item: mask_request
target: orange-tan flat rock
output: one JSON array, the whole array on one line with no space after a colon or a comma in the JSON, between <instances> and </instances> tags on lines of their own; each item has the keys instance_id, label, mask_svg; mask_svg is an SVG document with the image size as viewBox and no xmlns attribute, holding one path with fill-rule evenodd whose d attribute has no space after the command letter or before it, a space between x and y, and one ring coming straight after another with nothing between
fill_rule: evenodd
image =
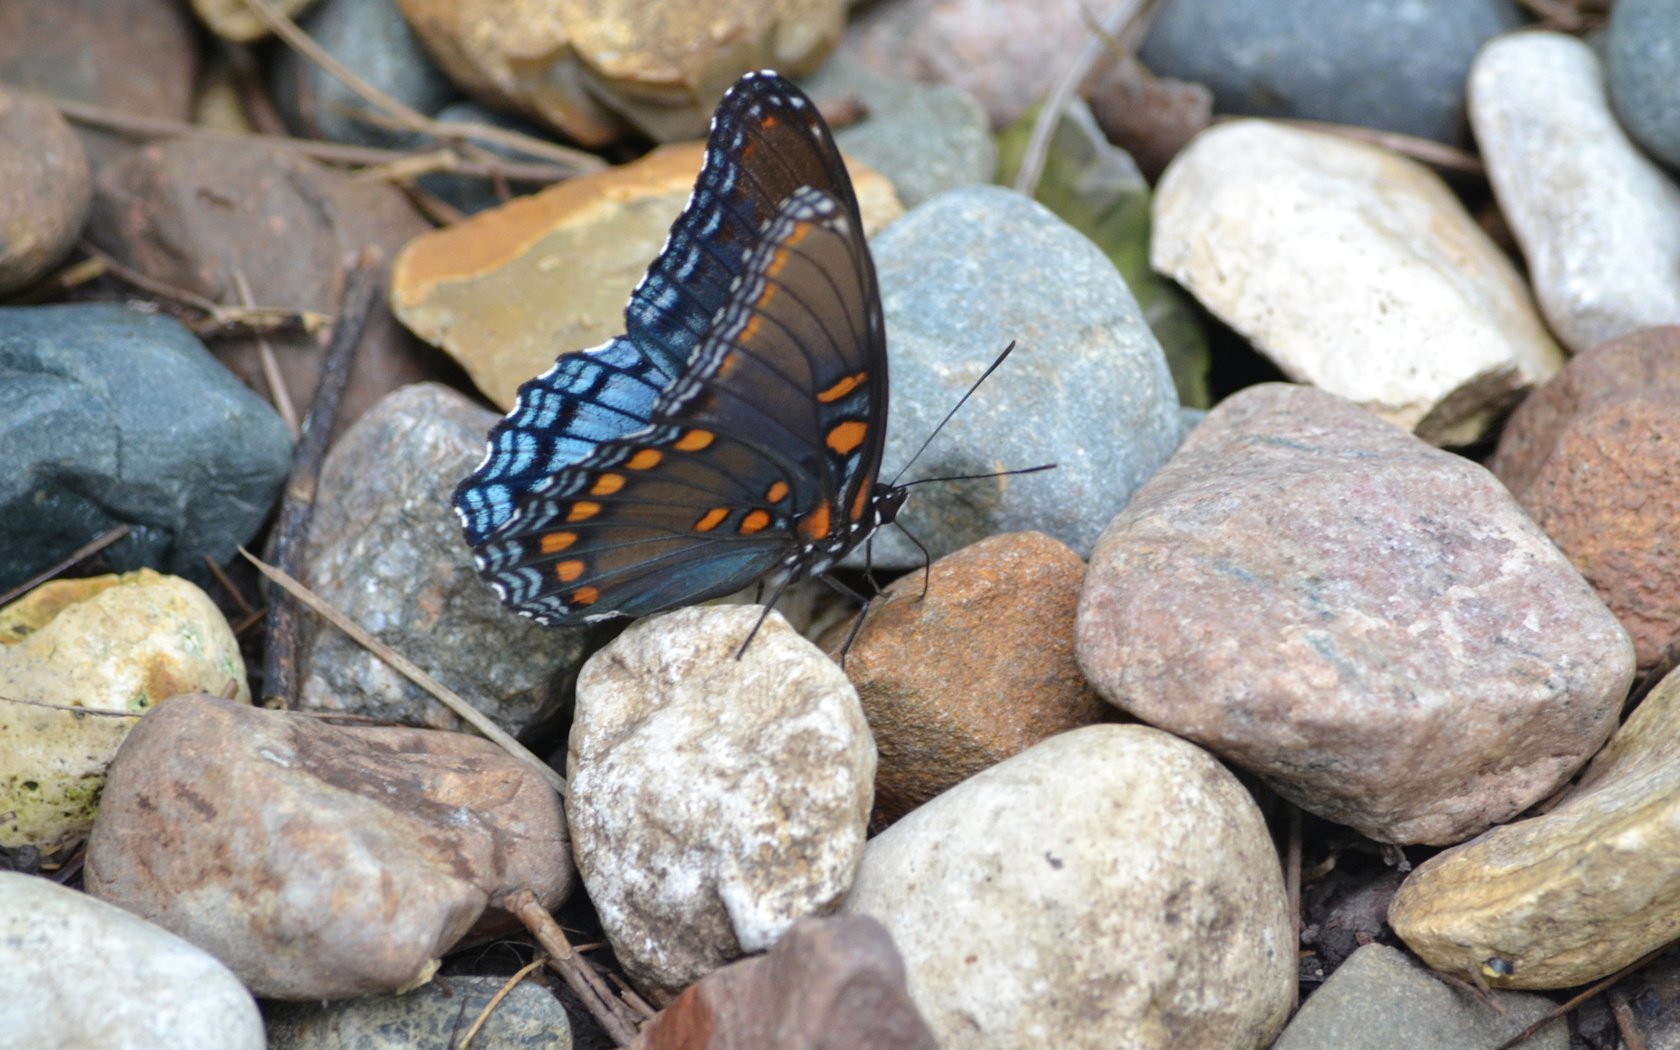
<instances>
[{"instance_id":1,"label":"orange-tan flat rock","mask_svg":"<svg viewBox=\"0 0 1680 1050\"><path fill-rule=\"evenodd\" d=\"M623 306L687 201L705 153L702 143L663 147L639 161L569 181L414 239L398 254L392 272L391 307L399 319L421 338L453 355L493 403L510 409L520 383L548 369L560 353L596 346L624 331ZM894 190L884 178L855 163L850 166L868 232L873 233L903 212Z\"/></svg>"}]
</instances>

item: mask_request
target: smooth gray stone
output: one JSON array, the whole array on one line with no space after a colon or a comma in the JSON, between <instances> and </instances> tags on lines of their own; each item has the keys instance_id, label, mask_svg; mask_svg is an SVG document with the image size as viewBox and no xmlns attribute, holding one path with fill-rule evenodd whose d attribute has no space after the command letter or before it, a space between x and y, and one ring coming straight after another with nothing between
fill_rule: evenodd
<instances>
[{"instance_id":1,"label":"smooth gray stone","mask_svg":"<svg viewBox=\"0 0 1680 1050\"><path fill-rule=\"evenodd\" d=\"M501 977L466 976L437 979L409 993L370 996L323 1003L266 1002L264 1010L269 1032L268 1050L451 1050L505 982ZM568 1015L553 994L527 980L517 985L493 1011L470 1045L476 1050L571 1050L573 1043Z\"/></svg>"},{"instance_id":2,"label":"smooth gray stone","mask_svg":"<svg viewBox=\"0 0 1680 1050\"><path fill-rule=\"evenodd\" d=\"M1611 10L1606 54L1608 83L1616 114L1633 137L1659 160L1680 170L1680 0L1619 0Z\"/></svg>"},{"instance_id":3,"label":"smooth gray stone","mask_svg":"<svg viewBox=\"0 0 1680 1050\"><path fill-rule=\"evenodd\" d=\"M1474 54L1484 41L1523 22L1522 14L1508 0L1220 0L1168 0L1139 53L1143 62L1158 75L1205 83L1213 92L1219 113L1305 118L1379 128L1456 144L1468 142L1464 108L1464 82Z\"/></svg>"},{"instance_id":4,"label":"smooth gray stone","mask_svg":"<svg viewBox=\"0 0 1680 1050\"><path fill-rule=\"evenodd\" d=\"M270 406L238 381L186 328L170 318L103 304L0 308L0 448L6 449L6 469L0 472L0 589L22 582L118 524L134 526L127 536L106 549L106 557L119 571L148 566L207 583L206 554L221 565L254 536L271 509L290 468L291 444L285 425Z\"/></svg>"}]
</instances>

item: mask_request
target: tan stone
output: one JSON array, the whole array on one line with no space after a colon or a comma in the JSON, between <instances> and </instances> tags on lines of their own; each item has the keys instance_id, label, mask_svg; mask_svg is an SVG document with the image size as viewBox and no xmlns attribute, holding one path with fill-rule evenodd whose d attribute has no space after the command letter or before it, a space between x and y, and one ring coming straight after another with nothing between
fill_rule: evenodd
<instances>
[{"instance_id":1,"label":"tan stone","mask_svg":"<svg viewBox=\"0 0 1680 1050\"><path fill-rule=\"evenodd\" d=\"M480 389L504 410L512 407L519 384L551 367L557 353L597 346L624 331L624 306L687 201L703 161L704 145L693 143L657 149L643 160L561 183L536 195L519 198L458 224L416 237L399 253L392 269L391 305L398 318L424 340L443 348L459 361ZM868 233L872 233L903 212L889 183L864 167L849 164Z\"/></svg>"},{"instance_id":2,"label":"tan stone","mask_svg":"<svg viewBox=\"0 0 1680 1050\"><path fill-rule=\"evenodd\" d=\"M1504 826L1428 860L1409 876L1390 906L1389 923L1414 951L1437 970L1460 975L1478 973L1490 983L1508 987L1542 989L1573 987L1593 981L1680 937L1680 756L1673 743L1680 738L1680 673L1670 673L1644 701L1589 766L1571 795L1546 814Z\"/></svg>"},{"instance_id":3,"label":"tan stone","mask_svg":"<svg viewBox=\"0 0 1680 1050\"><path fill-rule=\"evenodd\" d=\"M267 24L258 17L244 0L191 0L193 10L204 24L221 38L237 43L249 43L270 35ZM283 14L294 19L314 4L317 0L270 0L271 4Z\"/></svg>"},{"instance_id":4,"label":"tan stone","mask_svg":"<svg viewBox=\"0 0 1680 1050\"><path fill-rule=\"evenodd\" d=\"M212 601L192 583L144 569L125 575L46 583L0 612L0 746L0 846L34 845L48 855L82 842L93 825L107 768L141 713L179 694L211 690L250 703L243 662L234 636Z\"/></svg>"}]
</instances>

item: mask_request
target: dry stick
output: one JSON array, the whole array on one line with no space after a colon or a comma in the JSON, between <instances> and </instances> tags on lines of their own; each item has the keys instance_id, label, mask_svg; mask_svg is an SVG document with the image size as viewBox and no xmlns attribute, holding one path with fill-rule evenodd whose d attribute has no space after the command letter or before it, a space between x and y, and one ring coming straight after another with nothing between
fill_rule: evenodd
<instances>
[{"instance_id":1,"label":"dry stick","mask_svg":"<svg viewBox=\"0 0 1680 1050\"><path fill-rule=\"evenodd\" d=\"M485 1005L456 1045L456 1050L468 1050L470 1043L497 1007L522 980L547 962L547 956L539 952L534 959L511 975Z\"/></svg>"},{"instance_id":2,"label":"dry stick","mask_svg":"<svg viewBox=\"0 0 1680 1050\"><path fill-rule=\"evenodd\" d=\"M305 587L289 574L262 561L241 548L241 553L262 573L298 601L388 664L395 670L445 705L459 717L510 754L528 763L562 797L568 788L563 777L457 694L441 684L401 654L393 650Z\"/></svg>"},{"instance_id":3,"label":"dry stick","mask_svg":"<svg viewBox=\"0 0 1680 1050\"><path fill-rule=\"evenodd\" d=\"M314 331L324 326L325 315L307 309L270 306L232 306L221 304L189 290L176 287L128 266L84 239L78 242L78 248L100 263L106 272L151 294L208 315L217 327L237 325L251 329L276 328L296 323L306 331ZM204 328L199 327L198 334L204 334Z\"/></svg>"},{"instance_id":4,"label":"dry stick","mask_svg":"<svg viewBox=\"0 0 1680 1050\"><path fill-rule=\"evenodd\" d=\"M1081 83L1099 58L1108 48L1108 41L1125 39L1127 28L1158 0L1118 0L1114 7L1091 32L1075 59L1064 71L1038 113L1015 179L1015 189L1029 196L1034 195L1043 172L1053 134L1076 94Z\"/></svg>"},{"instance_id":5,"label":"dry stick","mask_svg":"<svg viewBox=\"0 0 1680 1050\"><path fill-rule=\"evenodd\" d=\"M411 128L445 141L457 142L464 148L482 152L471 140L480 139L564 164L580 172L602 170L606 163L591 154L493 125L465 122L443 124L422 114L363 80L309 37L288 17L266 0L244 0L247 9L288 45L332 75L358 95Z\"/></svg>"},{"instance_id":6,"label":"dry stick","mask_svg":"<svg viewBox=\"0 0 1680 1050\"><path fill-rule=\"evenodd\" d=\"M283 135L287 132L285 124L267 91L250 46L218 38L218 44L231 69L241 110L252 128L264 134Z\"/></svg>"},{"instance_id":7,"label":"dry stick","mask_svg":"<svg viewBox=\"0 0 1680 1050\"><path fill-rule=\"evenodd\" d=\"M126 536L132 528L128 523L114 527L78 549L54 565L8 590L0 594L0 606L6 605L36 587L82 561L93 556Z\"/></svg>"},{"instance_id":8,"label":"dry stick","mask_svg":"<svg viewBox=\"0 0 1680 1050\"><path fill-rule=\"evenodd\" d=\"M1526 7L1549 28L1567 32L1578 32L1586 27L1586 20L1579 11L1559 0L1517 0L1522 6Z\"/></svg>"},{"instance_id":9,"label":"dry stick","mask_svg":"<svg viewBox=\"0 0 1680 1050\"><path fill-rule=\"evenodd\" d=\"M273 405L285 424L294 444L300 436L300 429L295 406L276 359L272 345L264 338L259 335L255 340L262 372L269 389ZM235 268L232 276L242 302L248 307L254 306L254 299L247 279L242 269Z\"/></svg>"},{"instance_id":10,"label":"dry stick","mask_svg":"<svg viewBox=\"0 0 1680 1050\"><path fill-rule=\"evenodd\" d=\"M305 548L321 465L367 319L380 282L378 253L365 248L347 275L338 316L313 399L293 452L292 467L271 540L270 555L277 567L294 575ZM289 706L296 700L298 625L297 608L283 591L270 598L265 651L265 697L278 698Z\"/></svg>"},{"instance_id":11,"label":"dry stick","mask_svg":"<svg viewBox=\"0 0 1680 1050\"><path fill-rule=\"evenodd\" d=\"M1435 141L1401 133L1359 126L1295 118L1268 118L1276 122L1373 144L1433 166L1482 177L1486 175L1485 167L1480 159L1469 153ZM1223 116L1215 119L1216 124L1244 118Z\"/></svg>"},{"instance_id":12,"label":"dry stick","mask_svg":"<svg viewBox=\"0 0 1680 1050\"><path fill-rule=\"evenodd\" d=\"M1302 814L1300 808L1292 803L1286 803L1289 807L1289 830L1285 861L1286 892L1289 904L1289 916L1293 933L1293 944L1296 950L1300 949L1303 918L1302 895ZM1299 982L1293 982L1292 1009L1299 1006Z\"/></svg>"},{"instance_id":13,"label":"dry stick","mask_svg":"<svg viewBox=\"0 0 1680 1050\"><path fill-rule=\"evenodd\" d=\"M616 999L589 963L577 955L557 923L529 889L525 887L498 900L499 906L520 919L550 956L549 964L578 996L591 1014L618 1046L626 1046L635 1038L637 1021L623 1003Z\"/></svg>"},{"instance_id":14,"label":"dry stick","mask_svg":"<svg viewBox=\"0 0 1680 1050\"><path fill-rule=\"evenodd\" d=\"M1613 989L1608 995L1611 1011L1626 1050L1646 1050L1647 1044L1643 1033L1639 1029L1637 1020L1626 993L1619 989Z\"/></svg>"},{"instance_id":15,"label":"dry stick","mask_svg":"<svg viewBox=\"0 0 1680 1050\"><path fill-rule=\"evenodd\" d=\"M1612 986L1649 963L1664 952L1670 946L1665 944L1582 991L1527 1027L1510 1039L1498 1046L1494 1050L1511 1050L1553 1022L1562 1019L1572 1010L1588 999Z\"/></svg>"},{"instance_id":16,"label":"dry stick","mask_svg":"<svg viewBox=\"0 0 1680 1050\"><path fill-rule=\"evenodd\" d=\"M290 149L323 163L353 166L387 163L408 156L413 152L344 144L311 139L224 131L176 121L141 116L49 96L44 98L66 118L75 123L136 137L154 138L187 136L208 139L268 145ZM490 178L494 172L519 182L552 183L589 171L599 170L606 165L597 158L594 165L582 168L572 165L498 159L486 162L458 158L450 167L452 173L479 178Z\"/></svg>"},{"instance_id":17,"label":"dry stick","mask_svg":"<svg viewBox=\"0 0 1680 1050\"><path fill-rule=\"evenodd\" d=\"M247 617L256 611L252 605L238 589L214 558L207 553L202 556L208 570L213 577L239 608L242 615Z\"/></svg>"}]
</instances>

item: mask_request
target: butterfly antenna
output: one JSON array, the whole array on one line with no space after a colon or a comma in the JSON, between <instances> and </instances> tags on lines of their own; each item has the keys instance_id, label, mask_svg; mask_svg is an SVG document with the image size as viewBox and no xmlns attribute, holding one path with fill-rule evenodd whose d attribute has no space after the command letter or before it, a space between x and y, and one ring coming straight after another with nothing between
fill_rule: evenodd
<instances>
[{"instance_id":1,"label":"butterfly antenna","mask_svg":"<svg viewBox=\"0 0 1680 1050\"><path fill-rule=\"evenodd\" d=\"M976 480L1036 473L1058 468L1058 464L1052 463L1026 468L1020 468L977 474L941 476L916 479L898 486L904 488L925 483Z\"/></svg>"},{"instance_id":2,"label":"butterfly antenna","mask_svg":"<svg viewBox=\"0 0 1680 1050\"><path fill-rule=\"evenodd\" d=\"M1004 361L1016 347L1016 341L1012 340L971 386L927 437L916 452L892 480L889 487L896 486L898 481L910 468L957 412L985 381Z\"/></svg>"}]
</instances>

